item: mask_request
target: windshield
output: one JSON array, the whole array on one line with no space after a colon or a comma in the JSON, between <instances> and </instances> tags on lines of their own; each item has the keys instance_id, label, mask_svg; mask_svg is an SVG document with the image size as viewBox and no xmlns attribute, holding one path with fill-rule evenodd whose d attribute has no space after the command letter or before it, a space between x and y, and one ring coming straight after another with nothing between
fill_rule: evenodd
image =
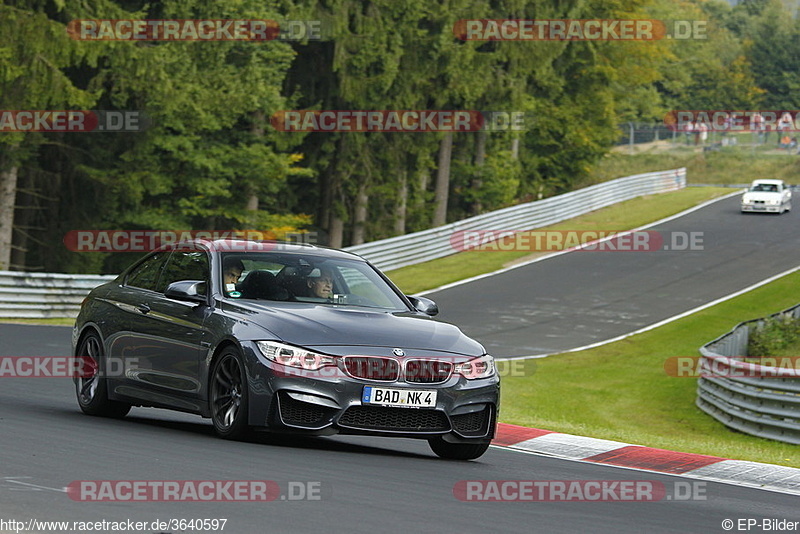
<instances>
[{"instance_id":1,"label":"windshield","mask_svg":"<svg viewBox=\"0 0 800 534\"><path fill-rule=\"evenodd\" d=\"M241 300L260 300L313 303L342 306L353 306L407 311L407 307L399 296L372 267L363 262L304 254L272 252L250 252L246 253L226 253L222 255L224 295Z\"/></svg>"},{"instance_id":2,"label":"windshield","mask_svg":"<svg viewBox=\"0 0 800 534\"><path fill-rule=\"evenodd\" d=\"M760 183L762 184L755 184L748 190L751 192L778 192L778 186L774 184L766 184Z\"/></svg>"}]
</instances>

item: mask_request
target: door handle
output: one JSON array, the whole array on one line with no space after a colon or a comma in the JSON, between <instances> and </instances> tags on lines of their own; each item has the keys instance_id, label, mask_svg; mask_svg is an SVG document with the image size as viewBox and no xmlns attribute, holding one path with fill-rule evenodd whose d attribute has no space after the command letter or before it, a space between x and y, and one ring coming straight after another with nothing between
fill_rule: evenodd
<instances>
[{"instance_id":1,"label":"door handle","mask_svg":"<svg viewBox=\"0 0 800 534\"><path fill-rule=\"evenodd\" d=\"M143 314L146 314L150 312L151 308L146 304L142 304L138 306L135 308Z\"/></svg>"}]
</instances>

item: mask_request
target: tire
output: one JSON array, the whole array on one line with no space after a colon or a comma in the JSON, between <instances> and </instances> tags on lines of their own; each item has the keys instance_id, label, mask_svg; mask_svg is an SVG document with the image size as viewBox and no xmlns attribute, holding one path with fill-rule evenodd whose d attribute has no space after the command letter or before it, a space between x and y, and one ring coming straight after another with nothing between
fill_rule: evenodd
<instances>
[{"instance_id":1,"label":"tire","mask_svg":"<svg viewBox=\"0 0 800 534\"><path fill-rule=\"evenodd\" d=\"M237 349L230 347L224 350L214 363L210 377L210 385L209 406L211 417L216 433L220 438L235 440L244 438L249 435L248 416L248 400L247 383L241 356Z\"/></svg>"},{"instance_id":2,"label":"tire","mask_svg":"<svg viewBox=\"0 0 800 534\"><path fill-rule=\"evenodd\" d=\"M445 459L456 460L470 460L475 459L483 455L489 447L490 442L472 444L454 443L447 442L441 437L435 437L428 440L430 448L438 456Z\"/></svg>"},{"instance_id":3,"label":"tire","mask_svg":"<svg viewBox=\"0 0 800 534\"><path fill-rule=\"evenodd\" d=\"M84 370L75 377L76 395L78 403L82 411L87 415L117 418L122 418L132 409L130 404L108 400L106 379L102 376L105 366L103 344L98 334L93 332L86 335L81 342L76 353L76 357L81 359L86 365L91 364L92 368L88 370Z\"/></svg>"}]
</instances>

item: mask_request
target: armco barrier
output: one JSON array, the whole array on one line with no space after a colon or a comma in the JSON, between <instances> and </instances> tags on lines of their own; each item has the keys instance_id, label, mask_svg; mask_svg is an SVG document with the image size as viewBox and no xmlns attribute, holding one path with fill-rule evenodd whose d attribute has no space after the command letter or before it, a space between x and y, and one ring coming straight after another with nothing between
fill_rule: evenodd
<instances>
[{"instance_id":1,"label":"armco barrier","mask_svg":"<svg viewBox=\"0 0 800 534\"><path fill-rule=\"evenodd\" d=\"M488 213L428 230L351 247L345 249L361 255L383 270L389 270L446 256L458 251L452 247L450 239L455 232L469 230L529 230L555 223L604 207L639 196L676 190L686 187L686 169L682 168L621 178L557 196ZM114 276L49 274L0 271L0 317L31 318L72 317L77 315L81 301L90 290Z\"/></svg>"},{"instance_id":2,"label":"armco barrier","mask_svg":"<svg viewBox=\"0 0 800 534\"><path fill-rule=\"evenodd\" d=\"M763 318L738 324L732 331L700 348L701 356L696 405L702 410L729 427L748 434L794 444L800 444L800 372L795 368L785 368L769 367L745 362L749 333L753 327L762 324L767 319ZM769 317L771 318L788 317L800 318L800 304Z\"/></svg>"},{"instance_id":3,"label":"armco barrier","mask_svg":"<svg viewBox=\"0 0 800 534\"><path fill-rule=\"evenodd\" d=\"M613 204L640 196L677 190L686 187L686 168L636 175L617 179L549 198L491 212L427 230L350 247L345 249L363 256L380 269L386 271L443 257L458 252L451 244L450 240L454 233L461 231L492 230L529 230L557 223Z\"/></svg>"},{"instance_id":4,"label":"armco barrier","mask_svg":"<svg viewBox=\"0 0 800 534\"><path fill-rule=\"evenodd\" d=\"M78 275L0 271L0 317L27 318L53 318L76 317L82 301L91 289L115 277L116 276Z\"/></svg>"}]
</instances>

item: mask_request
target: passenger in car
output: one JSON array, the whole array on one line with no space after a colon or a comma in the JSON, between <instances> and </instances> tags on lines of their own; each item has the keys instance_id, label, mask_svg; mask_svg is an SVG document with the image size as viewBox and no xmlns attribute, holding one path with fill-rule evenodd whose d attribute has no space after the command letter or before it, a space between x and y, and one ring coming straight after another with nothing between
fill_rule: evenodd
<instances>
[{"instance_id":1,"label":"passenger in car","mask_svg":"<svg viewBox=\"0 0 800 534\"><path fill-rule=\"evenodd\" d=\"M329 299L333 298L333 275L328 269L314 269L307 279L307 283L309 290L309 296L318 298Z\"/></svg>"}]
</instances>

